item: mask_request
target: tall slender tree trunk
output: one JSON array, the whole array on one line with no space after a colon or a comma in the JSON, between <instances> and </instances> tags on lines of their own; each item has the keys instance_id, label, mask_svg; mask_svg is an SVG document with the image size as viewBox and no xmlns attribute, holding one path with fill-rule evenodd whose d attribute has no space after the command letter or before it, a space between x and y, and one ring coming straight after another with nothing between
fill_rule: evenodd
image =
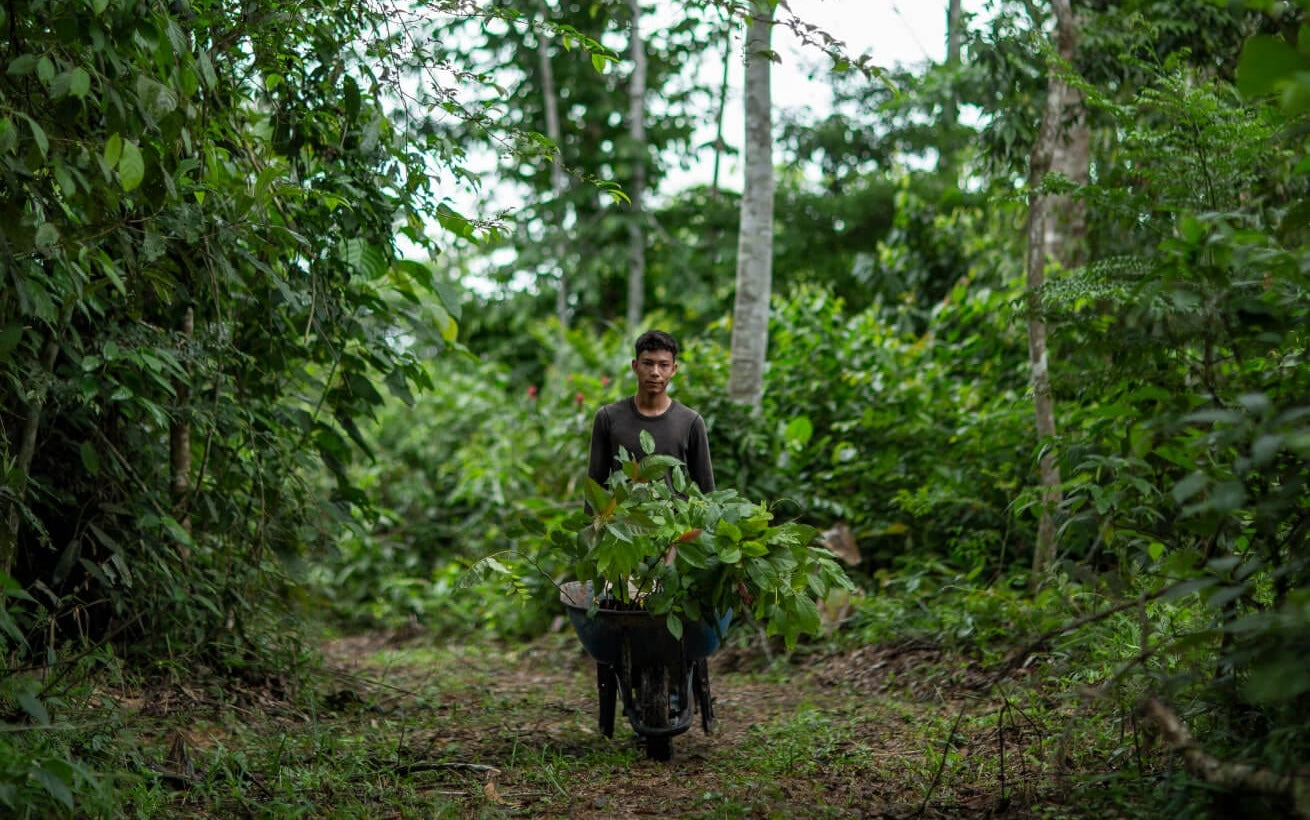
<instances>
[{"instance_id":1,"label":"tall slender tree trunk","mask_svg":"<svg viewBox=\"0 0 1310 820\"><path fill-rule=\"evenodd\" d=\"M1079 261L1081 234L1085 231L1081 205L1066 195L1042 194L1039 189L1047 172L1058 171L1077 182L1087 180L1089 138L1081 113L1081 97L1060 75L1061 68L1053 65L1040 127L1030 160L1026 269L1029 351L1034 403L1035 425L1041 454L1039 460L1042 508L1032 563L1031 588L1035 590L1049 576L1056 557L1056 512L1062 500L1061 479L1053 443L1056 432L1054 402L1051 394L1046 325L1040 293L1046 279L1046 266L1051 262L1067 267ZM1076 44L1076 28L1070 0L1054 0L1057 54L1065 66L1072 65Z\"/></svg>"},{"instance_id":2,"label":"tall slender tree trunk","mask_svg":"<svg viewBox=\"0 0 1310 820\"><path fill-rule=\"evenodd\" d=\"M721 77L715 117L716 130L713 145L713 161L710 191L712 196L717 197L720 190L719 183L722 158L727 146L724 136L724 123L729 83L733 35L733 27L729 23L724 30L724 51Z\"/></svg>"},{"instance_id":3,"label":"tall slender tree trunk","mask_svg":"<svg viewBox=\"0 0 1310 820\"><path fill-rule=\"evenodd\" d=\"M774 193L771 92L773 0L752 0L750 22L746 41L744 94L745 98L744 184L741 205L736 282L730 361L729 396L733 401L759 408L762 402L764 369L767 354L772 272Z\"/></svg>"},{"instance_id":4,"label":"tall slender tree trunk","mask_svg":"<svg viewBox=\"0 0 1310 820\"><path fill-rule=\"evenodd\" d=\"M19 507L26 503L26 492L30 470L36 454L38 436L46 399L46 387L38 387L27 403L27 414L23 424L16 461L16 481L12 488L13 498L10 502L4 530L0 537L0 570L7 574L12 572L17 556L18 538L23 523ZM40 363L42 373L50 373L53 369L59 348L52 331L43 344Z\"/></svg>"},{"instance_id":5,"label":"tall slender tree trunk","mask_svg":"<svg viewBox=\"0 0 1310 820\"><path fill-rule=\"evenodd\" d=\"M633 216L629 224L629 262L626 319L629 328L634 328L641 322L644 312L645 268L645 217L643 201L646 182L646 164L648 149L646 144L645 113L647 85L647 60L640 25L642 11L640 0L628 0L631 17L630 47L633 64L629 93L629 135L631 143L633 169L630 194Z\"/></svg>"},{"instance_id":6,"label":"tall slender tree trunk","mask_svg":"<svg viewBox=\"0 0 1310 820\"><path fill-rule=\"evenodd\" d=\"M946 43L946 67L953 71L960 66L963 37L963 29L962 0L949 0L947 12ZM943 101L942 118L942 132L949 136L953 132L958 120L958 103L953 95ZM938 170L943 173L954 173L954 146L949 144L939 149L938 160Z\"/></svg>"},{"instance_id":7,"label":"tall slender tree trunk","mask_svg":"<svg viewBox=\"0 0 1310 820\"><path fill-rule=\"evenodd\" d=\"M564 232L567 226L565 197L567 192L567 184L562 155L562 133L558 100L550 55L549 40L538 30L538 55L546 130L546 136L556 145L556 152L551 165L551 187L555 220L554 261L557 268L556 313L562 334L569 324L568 302L569 292L567 271L564 262L565 249ZM543 0L539 5L547 19L551 13L550 5Z\"/></svg>"},{"instance_id":8,"label":"tall slender tree trunk","mask_svg":"<svg viewBox=\"0 0 1310 820\"><path fill-rule=\"evenodd\" d=\"M188 367L188 376L174 379L176 398L176 412L170 424L170 465L171 471L170 492L173 515L187 532L191 531L189 512L191 490L192 458L190 412L190 379ZM183 311L179 332L182 344L188 344L194 335L194 307L188 304Z\"/></svg>"}]
</instances>

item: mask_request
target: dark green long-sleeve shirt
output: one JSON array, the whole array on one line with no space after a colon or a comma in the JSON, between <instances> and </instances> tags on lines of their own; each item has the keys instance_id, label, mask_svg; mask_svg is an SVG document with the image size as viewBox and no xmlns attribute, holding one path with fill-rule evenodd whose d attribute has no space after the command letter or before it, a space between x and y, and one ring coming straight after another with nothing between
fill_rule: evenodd
<instances>
[{"instance_id":1,"label":"dark green long-sleeve shirt","mask_svg":"<svg viewBox=\"0 0 1310 820\"><path fill-rule=\"evenodd\" d=\"M688 476L704 493L713 492L715 485L705 422L697 412L674 400L668 409L660 416L644 416L637 411L633 396L602 407L595 415L591 440L588 476L603 485L612 473L621 467L617 457L622 446L636 459L643 455L640 443L640 431L647 430L655 440L655 453L674 456L685 463Z\"/></svg>"}]
</instances>

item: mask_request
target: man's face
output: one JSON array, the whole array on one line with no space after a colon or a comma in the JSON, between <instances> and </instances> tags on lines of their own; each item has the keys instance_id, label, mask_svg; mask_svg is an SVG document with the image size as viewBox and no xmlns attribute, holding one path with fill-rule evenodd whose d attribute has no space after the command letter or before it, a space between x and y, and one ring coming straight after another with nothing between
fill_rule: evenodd
<instances>
[{"instance_id":1,"label":"man's face","mask_svg":"<svg viewBox=\"0 0 1310 820\"><path fill-rule=\"evenodd\" d=\"M677 364L671 352L663 350L642 351L632 363L633 372L637 377L640 389L648 393L663 393L677 369Z\"/></svg>"}]
</instances>

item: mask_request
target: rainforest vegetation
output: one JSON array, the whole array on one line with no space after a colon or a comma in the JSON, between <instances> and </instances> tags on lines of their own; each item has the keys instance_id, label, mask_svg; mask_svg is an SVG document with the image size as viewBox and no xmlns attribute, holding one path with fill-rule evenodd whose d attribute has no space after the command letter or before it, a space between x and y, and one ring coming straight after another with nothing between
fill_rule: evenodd
<instances>
[{"instance_id":1,"label":"rainforest vegetation","mask_svg":"<svg viewBox=\"0 0 1310 820\"><path fill-rule=\"evenodd\" d=\"M942 3L949 38L941 62L889 66L774 0L244 0L9 0L0 7L0 806L5 816L1173 816L1310 816L1310 154L1310 0L996 0ZM706 419L718 482L793 524L826 533L854 587L818 601L823 626L786 644L741 618L712 662L720 734L688 733L672 763L653 763L594 732L592 668L562 621L557 588L572 568L551 537L582 509L592 414L631 391L632 340L646 328L668 329L684 343L672 394ZM783 34L800 39L833 104L797 110L771 104L769 78Z\"/></svg>"}]
</instances>

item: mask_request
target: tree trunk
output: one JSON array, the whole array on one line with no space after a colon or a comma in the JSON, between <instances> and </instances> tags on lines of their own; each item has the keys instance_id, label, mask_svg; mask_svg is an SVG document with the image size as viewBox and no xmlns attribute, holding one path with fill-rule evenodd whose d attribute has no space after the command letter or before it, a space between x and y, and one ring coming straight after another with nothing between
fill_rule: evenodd
<instances>
[{"instance_id":1,"label":"tree trunk","mask_svg":"<svg viewBox=\"0 0 1310 820\"><path fill-rule=\"evenodd\" d=\"M947 14L946 41L946 67L953 72L960 66L963 37L962 22L962 0L949 0ZM943 103L941 126L941 131L948 139L948 143L939 149L938 160L938 170L943 174L954 174L954 147L949 138L958 122L958 103L954 96L949 96Z\"/></svg>"},{"instance_id":2,"label":"tree trunk","mask_svg":"<svg viewBox=\"0 0 1310 820\"><path fill-rule=\"evenodd\" d=\"M565 197L567 186L562 154L562 131L548 39L538 30L538 53L546 131L546 135L556 147L551 166L551 186L555 221L554 262L557 268L556 315L562 334L568 326L568 278L564 263L564 231L567 226ZM551 11L548 3L543 0L541 6L544 16L549 19Z\"/></svg>"},{"instance_id":3,"label":"tree trunk","mask_svg":"<svg viewBox=\"0 0 1310 820\"><path fill-rule=\"evenodd\" d=\"M710 190L711 196L718 197L719 189L721 161L727 145L724 136L724 122L729 82L733 34L731 24L725 26L723 67L715 118L716 131L713 146L713 163Z\"/></svg>"},{"instance_id":4,"label":"tree trunk","mask_svg":"<svg viewBox=\"0 0 1310 820\"><path fill-rule=\"evenodd\" d=\"M733 401L759 408L762 402L764 369L767 353L772 273L774 189L772 154L771 78L772 51L771 46L773 0L752 0L752 14L746 40L744 178L740 220L736 282L730 361L729 396Z\"/></svg>"},{"instance_id":5,"label":"tree trunk","mask_svg":"<svg viewBox=\"0 0 1310 820\"><path fill-rule=\"evenodd\" d=\"M1081 114L1081 96L1060 77L1060 67L1052 65L1045 107L1030 161L1026 269L1029 349L1036 429L1041 455L1039 461L1042 507L1032 565L1031 588L1035 590L1050 573L1056 556L1056 528L1054 515L1062 499L1060 474L1052 442L1056 432L1053 400L1051 396L1046 328L1041 297L1048 260L1066 267L1077 262L1081 255L1077 250L1084 227L1081 206L1066 195L1059 196L1038 192L1048 171L1056 170L1076 181L1086 181L1089 138ZM1057 52L1065 66L1072 64L1076 41L1076 32L1070 0L1054 0Z\"/></svg>"},{"instance_id":6,"label":"tree trunk","mask_svg":"<svg viewBox=\"0 0 1310 820\"><path fill-rule=\"evenodd\" d=\"M170 425L170 464L171 472L170 491L173 515L187 532L191 530L188 510L190 502L192 465L191 426L189 422L190 385L188 378L176 378L174 382L176 394L176 410ZM189 305L185 309L181 320L180 339L183 344L188 344L194 334L194 307Z\"/></svg>"},{"instance_id":7,"label":"tree trunk","mask_svg":"<svg viewBox=\"0 0 1310 820\"><path fill-rule=\"evenodd\" d=\"M645 240L643 199L646 182L646 169L647 151L645 125L645 112L647 81L647 60L640 28L641 9L640 0L627 0L632 15L630 45L633 67L629 92L629 131L633 168L630 195L633 217L629 224L629 263L626 319L629 328L637 328L644 314L645 264Z\"/></svg>"},{"instance_id":8,"label":"tree trunk","mask_svg":"<svg viewBox=\"0 0 1310 820\"><path fill-rule=\"evenodd\" d=\"M15 466L16 479L12 488L13 498L10 503L5 528L0 545L0 570L7 574L12 572L17 555L18 536L20 532L22 519L19 506L25 504L28 476L35 456L38 435L45 403L47 388L43 386L34 389L33 394L27 405L27 416L24 422ZM44 342L39 365L42 373L51 373L58 353L58 346L52 333Z\"/></svg>"}]
</instances>

